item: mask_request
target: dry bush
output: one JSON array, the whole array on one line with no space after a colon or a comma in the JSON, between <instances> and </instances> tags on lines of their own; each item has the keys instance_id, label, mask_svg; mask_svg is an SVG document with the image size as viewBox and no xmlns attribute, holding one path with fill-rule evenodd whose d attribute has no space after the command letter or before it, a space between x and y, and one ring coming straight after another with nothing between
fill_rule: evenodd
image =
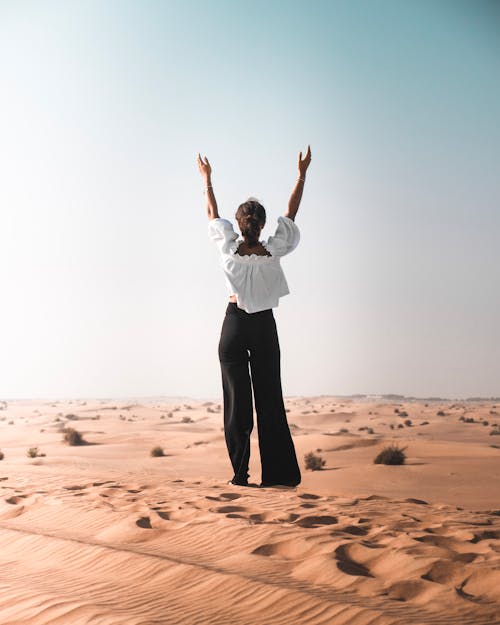
<instances>
[{"instance_id":1,"label":"dry bush","mask_svg":"<svg viewBox=\"0 0 500 625\"><path fill-rule=\"evenodd\" d=\"M315 471L322 470L326 463L326 461L317 455L312 452L308 452L310 453L305 454L304 458L305 462L305 468L308 470Z\"/></svg>"},{"instance_id":2,"label":"dry bush","mask_svg":"<svg viewBox=\"0 0 500 625\"><path fill-rule=\"evenodd\" d=\"M74 428L63 428L64 435L63 440L71 446L83 445L87 443L83 438L82 434Z\"/></svg>"},{"instance_id":3,"label":"dry bush","mask_svg":"<svg viewBox=\"0 0 500 625\"><path fill-rule=\"evenodd\" d=\"M165 456L165 454L163 448L160 446L156 446L151 449L150 454L153 457L158 457Z\"/></svg>"},{"instance_id":4,"label":"dry bush","mask_svg":"<svg viewBox=\"0 0 500 625\"><path fill-rule=\"evenodd\" d=\"M27 456L31 458L42 457L46 455L45 453L41 453L38 447L31 447L26 451Z\"/></svg>"},{"instance_id":5,"label":"dry bush","mask_svg":"<svg viewBox=\"0 0 500 625\"><path fill-rule=\"evenodd\" d=\"M406 457L404 450L407 447L401 448L394 444L391 444L380 451L378 455L375 457L374 462L375 464L398 465L404 464Z\"/></svg>"}]
</instances>

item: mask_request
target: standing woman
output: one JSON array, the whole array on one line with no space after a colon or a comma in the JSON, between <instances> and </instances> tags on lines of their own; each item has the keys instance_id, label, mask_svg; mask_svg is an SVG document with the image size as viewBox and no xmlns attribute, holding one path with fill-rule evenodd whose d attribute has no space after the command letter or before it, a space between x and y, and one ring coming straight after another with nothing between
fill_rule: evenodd
<instances>
[{"instance_id":1,"label":"standing woman","mask_svg":"<svg viewBox=\"0 0 500 625\"><path fill-rule=\"evenodd\" d=\"M258 240L266 221L266 210L254 197L239 206L235 215L243 238L239 238L230 221L219 216L211 180L211 167L207 158L202 159L198 153L198 166L205 183L206 203L209 222L209 236L219 248L226 285L230 296L222 326L218 350L222 376L225 438L234 474L230 483L248 487L250 447L250 437L253 427L252 385L255 404L262 471L261 486L297 486L302 479L287 420L281 385L279 340L272 308L278 306L280 297L288 294L289 290L280 262L281 257L293 251L299 243L300 233L295 221L302 195L306 172L312 158L309 145L306 155L298 154L298 179L290 197L287 212L279 217L275 234L266 240Z\"/></svg>"}]
</instances>

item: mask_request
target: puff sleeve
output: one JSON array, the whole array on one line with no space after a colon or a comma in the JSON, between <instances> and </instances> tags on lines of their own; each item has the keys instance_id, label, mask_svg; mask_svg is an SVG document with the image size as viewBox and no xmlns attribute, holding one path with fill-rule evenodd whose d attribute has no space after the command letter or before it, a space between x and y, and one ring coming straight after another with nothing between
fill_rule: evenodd
<instances>
[{"instance_id":1,"label":"puff sleeve","mask_svg":"<svg viewBox=\"0 0 500 625\"><path fill-rule=\"evenodd\" d=\"M287 216L278 216L278 224L274 236L269 236L266 246L273 256L283 256L293 251L297 246L300 240L300 232L295 222Z\"/></svg>"},{"instance_id":2,"label":"puff sleeve","mask_svg":"<svg viewBox=\"0 0 500 625\"><path fill-rule=\"evenodd\" d=\"M229 254L231 246L238 237L238 234L234 231L232 223L228 220L223 218L215 218L208 221L208 234L210 239L215 242L221 253L225 254Z\"/></svg>"}]
</instances>

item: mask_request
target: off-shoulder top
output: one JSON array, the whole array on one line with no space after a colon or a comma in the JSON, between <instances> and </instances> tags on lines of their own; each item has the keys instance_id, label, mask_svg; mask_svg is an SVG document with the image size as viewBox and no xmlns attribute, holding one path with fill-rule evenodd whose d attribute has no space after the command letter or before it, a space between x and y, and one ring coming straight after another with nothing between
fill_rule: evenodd
<instances>
[{"instance_id":1,"label":"off-shoulder top","mask_svg":"<svg viewBox=\"0 0 500 625\"><path fill-rule=\"evenodd\" d=\"M224 218L215 218L210 220L208 226L209 237L216 243L221 255L220 264L224 272L225 282L230 295L236 295L238 307L249 313L257 312L278 306L280 297L289 294L289 288L280 261L281 257L293 251L298 245L300 238L300 231L293 220L285 216L279 216L275 234L260 242L272 256L254 254L246 255L241 255L236 252L243 240L234 230L232 223Z\"/></svg>"}]
</instances>

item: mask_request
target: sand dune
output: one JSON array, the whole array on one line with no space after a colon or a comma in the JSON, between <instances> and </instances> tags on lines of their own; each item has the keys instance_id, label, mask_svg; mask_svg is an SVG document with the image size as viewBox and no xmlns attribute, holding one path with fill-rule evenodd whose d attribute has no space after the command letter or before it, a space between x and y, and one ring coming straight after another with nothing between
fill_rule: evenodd
<instances>
[{"instance_id":1,"label":"sand dune","mask_svg":"<svg viewBox=\"0 0 500 625\"><path fill-rule=\"evenodd\" d=\"M328 624L371 625L440 624L487 625L500 622L500 447L500 438L489 433L500 420L495 404L389 403L298 397L285 400L302 468L304 453L314 451L327 460L324 471L303 471L303 483L296 489L231 487L226 483L230 476L222 431L221 401L199 402L191 399L124 401L83 400L40 402L10 402L0 413L3 459L0 463L0 621L1 625L95 624ZM406 466L374 465L373 458L382 447L393 440L408 447ZM71 448L62 441L61 424L80 430L90 444ZM252 441L251 480L260 481L257 441ZM154 445L163 445L166 456L154 458L148 454ZM35 447L47 455L28 459L26 448ZM459 418L464 414L475 419L468 424ZM409 413L401 418L394 409ZM408 418L413 423L398 428Z\"/></svg>"}]
</instances>

